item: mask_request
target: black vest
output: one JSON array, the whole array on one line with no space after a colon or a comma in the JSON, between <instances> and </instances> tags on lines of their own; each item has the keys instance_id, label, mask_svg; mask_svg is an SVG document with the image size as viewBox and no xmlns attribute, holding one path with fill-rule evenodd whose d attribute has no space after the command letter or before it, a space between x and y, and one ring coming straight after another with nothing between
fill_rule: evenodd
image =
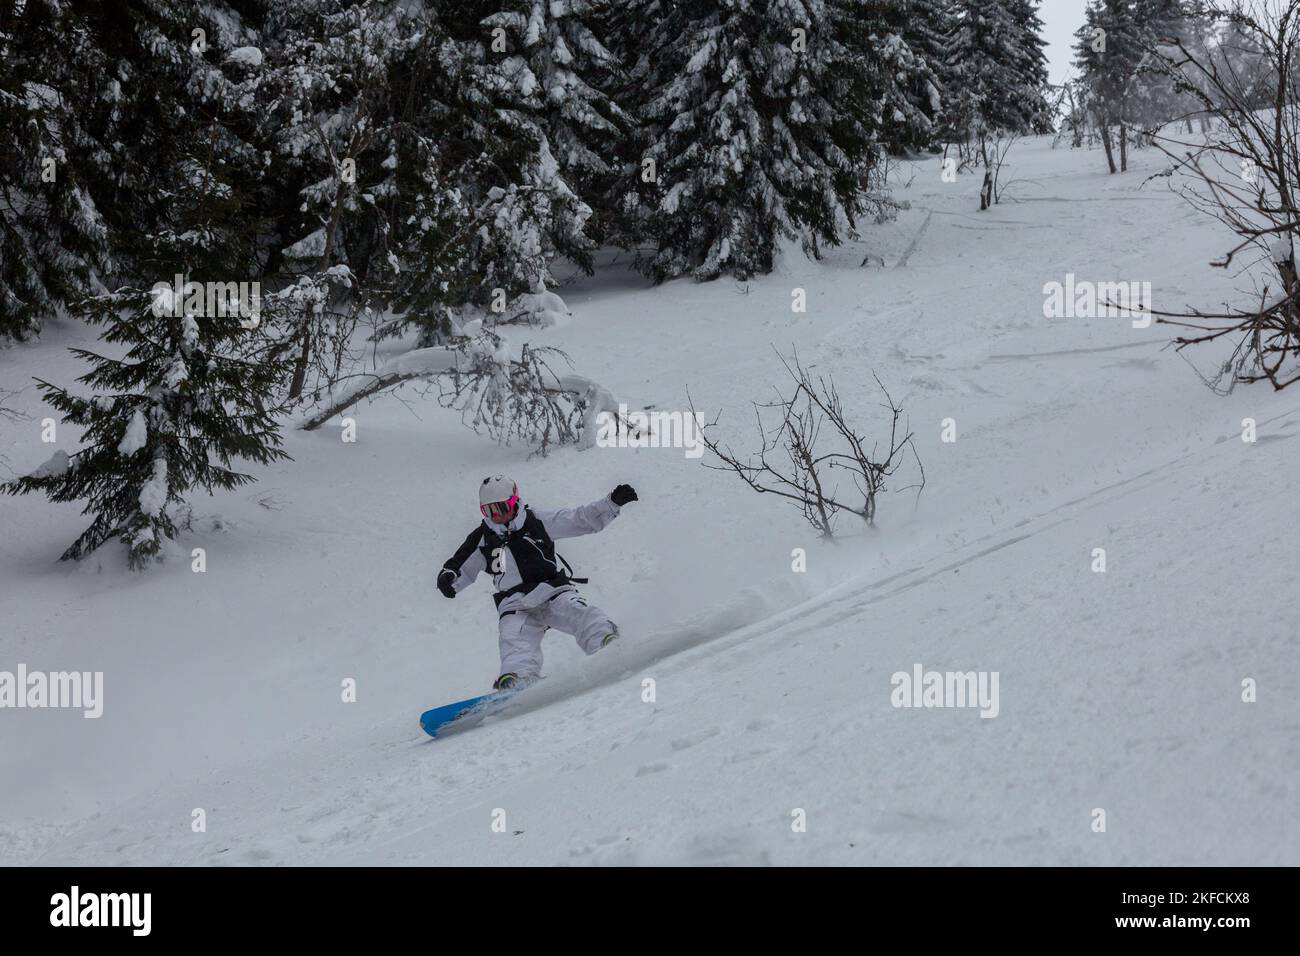
<instances>
[{"instance_id":1,"label":"black vest","mask_svg":"<svg viewBox=\"0 0 1300 956\"><path fill-rule=\"evenodd\" d=\"M526 505L524 522L518 530L503 535L494 531L481 522L470 534L443 567L458 575L464 563L476 549L480 551L488 573L496 574L497 552L503 547L508 551L507 566L517 571L521 579L520 583L512 587L495 593L494 599L498 607L509 596L518 593L526 593L543 583L558 587L571 583L587 583L587 578L574 578L566 561L556 553L554 543L541 520Z\"/></svg>"},{"instance_id":2,"label":"black vest","mask_svg":"<svg viewBox=\"0 0 1300 956\"><path fill-rule=\"evenodd\" d=\"M526 506L524 512L524 524L516 531L507 532L504 536L498 535L482 524L478 525L484 534L477 550L481 550L490 572L497 564L497 550L503 546L511 553L508 559L519 574L520 581L508 593L528 593L539 584L553 583L556 577L567 578L555 556L555 543L546 532L546 525ZM503 601L507 592L497 592L497 604Z\"/></svg>"}]
</instances>

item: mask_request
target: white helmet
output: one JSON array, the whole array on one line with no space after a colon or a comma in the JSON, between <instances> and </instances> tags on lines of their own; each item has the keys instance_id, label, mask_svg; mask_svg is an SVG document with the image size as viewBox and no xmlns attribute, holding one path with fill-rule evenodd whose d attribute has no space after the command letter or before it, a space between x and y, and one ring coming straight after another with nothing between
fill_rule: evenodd
<instances>
[{"instance_id":1,"label":"white helmet","mask_svg":"<svg viewBox=\"0 0 1300 956\"><path fill-rule=\"evenodd\" d=\"M514 518L519 501L517 485L513 480L504 476L498 475L485 478L481 484L479 493L481 514L492 520L504 523Z\"/></svg>"}]
</instances>

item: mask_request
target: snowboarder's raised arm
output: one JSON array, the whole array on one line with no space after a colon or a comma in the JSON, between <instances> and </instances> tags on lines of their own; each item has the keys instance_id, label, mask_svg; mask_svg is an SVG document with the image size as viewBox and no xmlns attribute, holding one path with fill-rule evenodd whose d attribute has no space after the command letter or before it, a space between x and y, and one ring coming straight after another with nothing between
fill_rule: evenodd
<instances>
[{"instance_id":1,"label":"snowboarder's raised arm","mask_svg":"<svg viewBox=\"0 0 1300 956\"><path fill-rule=\"evenodd\" d=\"M611 494L588 504L572 508L551 510L533 509L533 513L540 519L552 539L575 537L599 532L620 514L621 506L629 502L638 500L635 492L629 485L619 485Z\"/></svg>"},{"instance_id":2,"label":"snowboarder's raised arm","mask_svg":"<svg viewBox=\"0 0 1300 956\"><path fill-rule=\"evenodd\" d=\"M478 546L482 537L482 528L476 528L455 553L444 565L438 575L437 586L444 595L450 598L471 585L479 573L485 569L486 561Z\"/></svg>"}]
</instances>

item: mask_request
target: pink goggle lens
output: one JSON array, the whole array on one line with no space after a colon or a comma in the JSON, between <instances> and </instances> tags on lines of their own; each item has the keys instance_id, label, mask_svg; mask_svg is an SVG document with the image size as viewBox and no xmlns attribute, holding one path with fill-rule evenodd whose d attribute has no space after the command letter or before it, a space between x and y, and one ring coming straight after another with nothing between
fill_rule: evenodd
<instances>
[{"instance_id":1,"label":"pink goggle lens","mask_svg":"<svg viewBox=\"0 0 1300 956\"><path fill-rule=\"evenodd\" d=\"M517 505L519 499L517 493L507 500L502 502L496 502L481 506L481 513L486 517L497 519L507 516L514 510Z\"/></svg>"}]
</instances>

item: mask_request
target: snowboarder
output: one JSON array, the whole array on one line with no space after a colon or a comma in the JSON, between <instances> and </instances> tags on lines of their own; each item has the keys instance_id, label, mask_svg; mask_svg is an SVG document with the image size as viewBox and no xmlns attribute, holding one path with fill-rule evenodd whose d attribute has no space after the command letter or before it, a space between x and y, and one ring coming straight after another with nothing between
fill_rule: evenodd
<instances>
[{"instance_id":1,"label":"snowboarder","mask_svg":"<svg viewBox=\"0 0 1300 956\"><path fill-rule=\"evenodd\" d=\"M618 636L618 628L601 609L588 605L571 582L585 583L585 579L572 579L567 563L555 553L554 539L597 533L617 517L623 505L639 499L631 485L619 484L608 496L575 508L539 511L521 503L516 482L501 475L483 480L479 493L482 521L438 573L437 588L449 599L469 586L481 571L490 569L497 589L494 598L499 614L500 675L493 684L495 691L521 686L539 678L542 664L541 643L548 627L573 635L584 652L592 655Z\"/></svg>"}]
</instances>

